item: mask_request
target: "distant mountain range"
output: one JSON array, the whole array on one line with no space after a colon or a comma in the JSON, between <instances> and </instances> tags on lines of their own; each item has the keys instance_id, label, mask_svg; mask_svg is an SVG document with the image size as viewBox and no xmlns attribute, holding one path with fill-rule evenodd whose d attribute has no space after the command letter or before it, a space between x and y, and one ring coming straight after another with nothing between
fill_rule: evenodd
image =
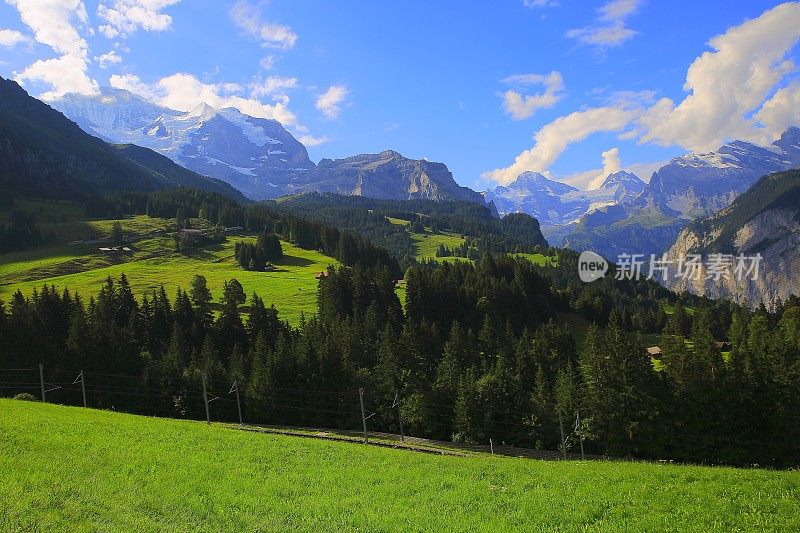
<instances>
[{"instance_id":1,"label":"distant mountain range","mask_svg":"<svg viewBox=\"0 0 800 533\"><path fill-rule=\"evenodd\" d=\"M718 279L705 269L700 277L687 279L670 275L664 282L666 286L677 291L687 291L715 298L728 298L743 304L758 306L763 302L770 309L777 300L785 301L790 294L800 295L800 220L800 171L793 170L764 176L751 188L736 198L730 206L711 216L696 220L682 231L667 253L668 259L673 262L690 254L702 254L707 260L708 254L717 253L752 256L758 253L763 257L756 281L739 280L736 275L722 276Z\"/></svg>"},{"instance_id":2,"label":"distant mountain range","mask_svg":"<svg viewBox=\"0 0 800 533\"><path fill-rule=\"evenodd\" d=\"M504 214L515 212L523 212L538 218L541 224L560 225L575 222L587 212L604 206L630 202L641 194L647 185L639 178L629 172L621 171L608 175L600 188L582 191L572 186L551 180L536 172L524 172L513 182L507 186L500 186L484 193L485 200L494 202L499 213Z\"/></svg>"},{"instance_id":3,"label":"distant mountain range","mask_svg":"<svg viewBox=\"0 0 800 533\"><path fill-rule=\"evenodd\" d=\"M192 172L161 155L148 149L129 145L112 145L88 134L57 111L29 95L15 82L0 78L0 189L18 194L63 198L86 198L94 194L116 190L154 190L180 186L191 187L222 194L240 201L247 200L242 194L225 182Z\"/></svg>"},{"instance_id":4,"label":"distant mountain range","mask_svg":"<svg viewBox=\"0 0 800 533\"><path fill-rule=\"evenodd\" d=\"M215 109L203 104L189 112L180 112L156 105L125 90L106 88L97 96L70 94L49 103L86 130L110 142L123 142L151 148L187 168L225 181L238 189L251 199L262 200L308 191L329 192L350 195L361 195L384 199L457 199L483 203L482 197L470 189L458 185L444 164L406 158L394 151L361 155L335 160L324 159L316 166L309 158L306 148L276 121L251 117L232 108Z\"/></svg>"},{"instance_id":5,"label":"distant mountain range","mask_svg":"<svg viewBox=\"0 0 800 533\"><path fill-rule=\"evenodd\" d=\"M647 185L628 173L617 173L608 177L602 187L593 191L580 191L567 185L550 180L540 174L528 172L523 174L511 185L484 192L485 197L493 201L501 213L523 211L539 218L548 241L555 246L565 246L579 251L592 250L613 260L621 253L661 254L674 242L681 230L692 220L712 214L730 205L733 200L766 174L800 167L800 127L788 128L772 145L765 147L742 141L734 141L713 152L702 154L689 154L675 158L655 172Z\"/></svg>"}]
</instances>

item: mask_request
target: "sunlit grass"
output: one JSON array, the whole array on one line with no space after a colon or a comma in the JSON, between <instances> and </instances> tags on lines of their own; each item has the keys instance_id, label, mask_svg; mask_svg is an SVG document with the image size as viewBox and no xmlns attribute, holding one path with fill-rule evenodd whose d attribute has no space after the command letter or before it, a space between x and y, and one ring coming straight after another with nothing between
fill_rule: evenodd
<instances>
[{"instance_id":1,"label":"sunlit grass","mask_svg":"<svg viewBox=\"0 0 800 533\"><path fill-rule=\"evenodd\" d=\"M295 437L249 433L197 422L155 419L115 413L0 399L0 530L19 531L542 531L794 531L800 529L800 473L618 462L550 462L490 456L452 457Z\"/></svg>"}]
</instances>

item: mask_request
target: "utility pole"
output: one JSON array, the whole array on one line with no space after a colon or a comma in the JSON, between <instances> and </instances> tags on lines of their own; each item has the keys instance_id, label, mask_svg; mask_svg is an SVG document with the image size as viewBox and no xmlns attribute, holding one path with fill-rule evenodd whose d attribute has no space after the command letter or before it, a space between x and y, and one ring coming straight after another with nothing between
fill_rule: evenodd
<instances>
[{"instance_id":1,"label":"utility pole","mask_svg":"<svg viewBox=\"0 0 800 533\"><path fill-rule=\"evenodd\" d=\"M363 389L359 387L359 396L360 402L361 412L363 427L364 443L368 443L367 429L363 398Z\"/></svg>"},{"instance_id":2,"label":"utility pole","mask_svg":"<svg viewBox=\"0 0 800 533\"><path fill-rule=\"evenodd\" d=\"M397 407L398 415L399 427L401 439L401 443L404 443L404 434L402 422L401 403L401 398L399 390L396 395L395 403Z\"/></svg>"},{"instance_id":3,"label":"utility pole","mask_svg":"<svg viewBox=\"0 0 800 533\"><path fill-rule=\"evenodd\" d=\"M238 384L238 380L235 380L232 389L229 393L235 390L239 419L239 426L243 426L242 412L241 409L240 398Z\"/></svg>"},{"instance_id":4,"label":"utility pole","mask_svg":"<svg viewBox=\"0 0 800 533\"><path fill-rule=\"evenodd\" d=\"M585 460L584 448L583 441L581 425L580 414L579 410L576 410L576 429L578 433L580 443L581 457L581 461Z\"/></svg>"},{"instance_id":5,"label":"utility pole","mask_svg":"<svg viewBox=\"0 0 800 533\"><path fill-rule=\"evenodd\" d=\"M87 403L85 386L85 382L84 373L82 369L79 376L79 378L81 383L83 400L83 405L86 409Z\"/></svg>"},{"instance_id":6,"label":"utility pole","mask_svg":"<svg viewBox=\"0 0 800 533\"><path fill-rule=\"evenodd\" d=\"M44 378L44 367L43 363L39 363L39 373L40 379L41 393L42 403L46 402L46 396Z\"/></svg>"},{"instance_id":7,"label":"utility pole","mask_svg":"<svg viewBox=\"0 0 800 533\"><path fill-rule=\"evenodd\" d=\"M566 453L565 442L564 433L563 420L561 412L559 410L559 422L561 438L561 446L563 457L566 461Z\"/></svg>"},{"instance_id":8,"label":"utility pole","mask_svg":"<svg viewBox=\"0 0 800 533\"><path fill-rule=\"evenodd\" d=\"M202 378L203 396L205 407L207 422L210 426L210 415L208 401L206 386L206 375L203 371Z\"/></svg>"}]
</instances>

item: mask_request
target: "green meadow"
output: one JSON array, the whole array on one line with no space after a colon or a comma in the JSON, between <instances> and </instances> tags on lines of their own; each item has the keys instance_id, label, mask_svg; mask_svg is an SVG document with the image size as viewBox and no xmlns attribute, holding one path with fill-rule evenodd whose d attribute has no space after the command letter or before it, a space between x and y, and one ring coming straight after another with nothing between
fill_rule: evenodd
<instances>
[{"instance_id":1,"label":"green meadow","mask_svg":"<svg viewBox=\"0 0 800 533\"><path fill-rule=\"evenodd\" d=\"M301 249L288 242L282 242L283 258L275 263L277 270L273 272L252 272L241 269L234 260L234 249L236 241L253 241L254 237L229 236L225 243L205 246L182 253L176 252L173 238L163 233L174 230L174 220L155 218L140 215L119 220L125 236L134 236L133 253L129 255L108 256L99 251L100 244L66 245L75 240L110 237L115 220L88 220L83 214L83 208L72 203L21 199L15 202L13 209L36 213L38 223L44 232L52 232L55 236L54 244L38 249L0 255L0 300L8 301L17 290L28 296L45 283L79 294L87 299L96 294L109 276L116 280L124 272L137 298L163 287L172 298L179 286L187 290L194 274L205 275L214 298L220 300L225 282L235 278L240 282L248 296L256 293L269 305L274 303L282 318L298 324L301 314L315 315L317 307L317 286L316 273L339 264L336 260L315 251ZM205 220L190 219L191 227L202 228L209 226ZM10 217L10 209L0 211L0 221Z\"/></svg>"},{"instance_id":2,"label":"green meadow","mask_svg":"<svg viewBox=\"0 0 800 533\"><path fill-rule=\"evenodd\" d=\"M455 457L282 435L249 433L215 424L144 417L14 400L0 401L0 530L11 531L423 531L795 531L800 530L800 473L624 462L553 462L486 455Z\"/></svg>"}]
</instances>

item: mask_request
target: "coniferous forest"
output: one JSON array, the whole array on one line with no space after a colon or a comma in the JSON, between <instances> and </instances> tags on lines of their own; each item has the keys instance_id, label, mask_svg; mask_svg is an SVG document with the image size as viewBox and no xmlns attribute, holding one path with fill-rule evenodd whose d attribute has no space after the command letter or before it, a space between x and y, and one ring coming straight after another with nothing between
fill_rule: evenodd
<instances>
[{"instance_id":1,"label":"coniferous forest","mask_svg":"<svg viewBox=\"0 0 800 533\"><path fill-rule=\"evenodd\" d=\"M694 300L692 315L685 312L680 301L664 325L662 368L656 370L645 353L641 325L652 324L651 310L660 289L647 283L604 282L596 287L564 282L575 254L560 252L560 267L545 270L521 259L486 254L479 262L413 266L406 272L407 300L405 312L394 290L395 276L386 265L341 267L320 279L317 314L292 327L256 295L245 295L237 281L227 282L222 300L215 303L202 275L172 296L162 289L137 300L124 276L111 280L89 301L45 286L28 299L19 294L0 309L0 357L8 368L32 368L43 362L49 373L85 371L95 382L90 399L92 406L165 416L203 418L202 375L206 375L209 396L226 399L234 382L238 385L248 422L318 427L359 428L358 388L363 388L372 430L398 431L394 397L401 394L404 431L415 436L479 443L488 442L555 450L560 447L560 424L571 428L579 413L584 440L591 453L640 458L785 467L800 463L800 301L790 301L773 313L748 311L727 303ZM581 354L568 327L559 318L565 312L603 318L589 328ZM236 420L236 404L229 401L214 403L214 419ZM724 357L715 339L730 339L730 353ZM572 437L566 445L573 450L578 445Z\"/></svg>"}]
</instances>

